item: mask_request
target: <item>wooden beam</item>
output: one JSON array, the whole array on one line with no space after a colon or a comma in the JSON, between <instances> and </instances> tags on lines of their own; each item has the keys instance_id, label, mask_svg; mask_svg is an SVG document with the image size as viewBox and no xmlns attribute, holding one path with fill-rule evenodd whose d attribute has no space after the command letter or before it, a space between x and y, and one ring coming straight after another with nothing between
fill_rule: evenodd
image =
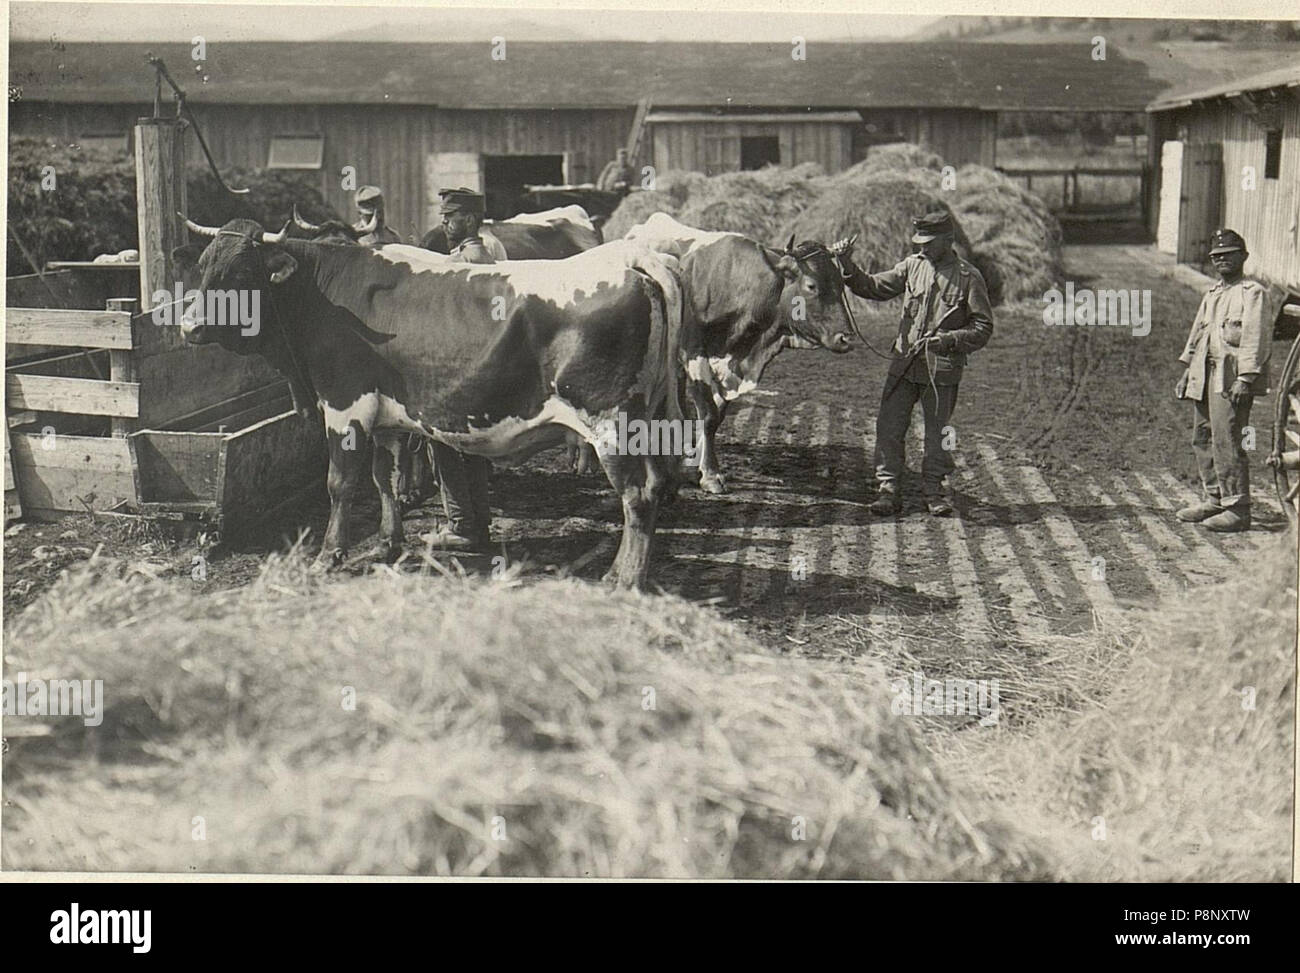
<instances>
[{"instance_id":1,"label":"wooden beam","mask_svg":"<svg viewBox=\"0 0 1300 973\"><path fill-rule=\"evenodd\" d=\"M93 509L107 509L124 500L134 503L138 499L134 471L127 440L114 438L61 435L47 438L38 433L23 433L15 431L11 433L11 453L14 470L25 511L30 514L46 511L84 511L88 505Z\"/></svg>"},{"instance_id":2,"label":"wooden beam","mask_svg":"<svg viewBox=\"0 0 1300 973\"><path fill-rule=\"evenodd\" d=\"M132 347L131 313L120 311L69 310L34 308L8 308L6 312L6 344L24 344L63 347L80 347L129 351Z\"/></svg>"},{"instance_id":3,"label":"wooden beam","mask_svg":"<svg viewBox=\"0 0 1300 973\"><path fill-rule=\"evenodd\" d=\"M127 385L138 383L133 353L125 350L110 350L110 378L113 383ZM135 429L135 420L115 415L111 422L112 435L122 439ZM137 311L139 304L138 300L127 298L114 298L107 301L107 310L133 314ZM135 415L139 415L138 395L137 393Z\"/></svg>"},{"instance_id":4,"label":"wooden beam","mask_svg":"<svg viewBox=\"0 0 1300 973\"><path fill-rule=\"evenodd\" d=\"M67 413L78 415L96 415L129 418L139 417L139 383L132 383L9 373L6 377L5 391L8 408Z\"/></svg>"},{"instance_id":5,"label":"wooden beam","mask_svg":"<svg viewBox=\"0 0 1300 973\"><path fill-rule=\"evenodd\" d=\"M176 278L171 258L172 249L187 243L187 230L177 214L186 208L185 156L183 123L178 119L140 119L135 127L135 149L139 259L142 308L152 310L151 295L160 290L171 291Z\"/></svg>"}]
</instances>

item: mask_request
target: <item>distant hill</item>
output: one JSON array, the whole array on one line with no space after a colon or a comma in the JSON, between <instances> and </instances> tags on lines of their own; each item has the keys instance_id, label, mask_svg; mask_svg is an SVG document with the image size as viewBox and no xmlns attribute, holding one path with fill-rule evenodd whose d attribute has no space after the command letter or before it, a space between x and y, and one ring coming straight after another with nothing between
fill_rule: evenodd
<instances>
[{"instance_id":1,"label":"distant hill","mask_svg":"<svg viewBox=\"0 0 1300 973\"><path fill-rule=\"evenodd\" d=\"M1300 21L1187 20L1132 18L1074 18L1028 17L948 16L925 25L909 36L910 40L960 39L1034 43L1059 42L1075 35L1086 41L1098 33L1116 44L1147 46L1169 41L1195 41L1261 44L1300 42Z\"/></svg>"},{"instance_id":2,"label":"distant hill","mask_svg":"<svg viewBox=\"0 0 1300 973\"><path fill-rule=\"evenodd\" d=\"M397 42L406 43L423 40L444 43L483 41L485 34L482 24L477 21L459 21L454 16L439 20L437 36L424 37L414 36L421 28L409 22L383 22L333 34L317 39L321 42ZM561 24L557 18L547 22L524 19L504 20L492 30L491 35L515 39L543 39L547 41L581 41L593 39L592 35Z\"/></svg>"},{"instance_id":3,"label":"distant hill","mask_svg":"<svg viewBox=\"0 0 1300 973\"><path fill-rule=\"evenodd\" d=\"M1181 20L1124 18L1048 18L954 16L936 19L908 37L913 41L959 40L977 43L1059 43L1073 41L1090 45L1094 36L1105 37L1109 47L1146 64L1151 75L1176 90L1205 87L1266 71L1292 60L1300 63L1300 21Z\"/></svg>"}]
</instances>

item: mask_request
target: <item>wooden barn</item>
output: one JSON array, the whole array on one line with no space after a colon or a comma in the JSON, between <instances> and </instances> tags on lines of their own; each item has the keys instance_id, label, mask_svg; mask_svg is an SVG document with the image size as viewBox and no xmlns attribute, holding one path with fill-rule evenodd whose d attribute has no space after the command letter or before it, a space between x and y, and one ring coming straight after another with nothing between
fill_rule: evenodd
<instances>
[{"instance_id":1,"label":"wooden barn","mask_svg":"<svg viewBox=\"0 0 1300 973\"><path fill-rule=\"evenodd\" d=\"M1183 263L1205 266L1210 233L1223 225L1235 229L1245 237L1251 256L1246 271L1300 296L1300 63L1201 91L1165 96L1150 105L1150 161L1158 180L1158 209L1150 215L1158 246Z\"/></svg>"},{"instance_id":2,"label":"wooden barn","mask_svg":"<svg viewBox=\"0 0 1300 973\"><path fill-rule=\"evenodd\" d=\"M1162 88L1142 64L1114 52L1106 62L1093 61L1089 45L917 43L869 44L550 43L506 41L503 47L485 38L481 44L316 43L212 43L201 53L185 44L12 44L10 58L10 133L125 145L134 119L151 114L153 89L147 53L161 55L186 91L219 165L297 169L310 174L333 207L348 214L351 194L343 188L343 167L354 166L357 181L384 187L390 224L403 234L422 233L436 221L437 189L462 184L487 191L491 216L510 215L525 184L590 183L623 144L634 144L638 164L711 173L813 161L834 172L864 157L871 144L908 139L931 148L951 163L995 165L998 112L1035 110L1086 111L1141 110ZM191 135L190 163L202 158Z\"/></svg>"}]
</instances>

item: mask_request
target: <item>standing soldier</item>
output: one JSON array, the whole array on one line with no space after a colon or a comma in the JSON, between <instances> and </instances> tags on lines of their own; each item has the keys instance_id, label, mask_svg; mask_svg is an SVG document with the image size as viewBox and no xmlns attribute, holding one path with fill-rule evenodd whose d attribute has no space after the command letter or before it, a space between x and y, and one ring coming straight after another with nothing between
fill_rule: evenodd
<instances>
[{"instance_id":1,"label":"standing soldier","mask_svg":"<svg viewBox=\"0 0 1300 973\"><path fill-rule=\"evenodd\" d=\"M901 508L898 482L905 468L905 438L915 403L921 400L926 431L921 483L928 511L936 517L953 513L944 482L955 465L943 445L944 431L950 420L967 355L984 347L993 332L993 319L986 286L979 270L953 252L954 230L950 214L939 210L914 219L912 242L921 248L889 270L869 276L852 263L850 240L834 244L847 288L862 298L884 301L905 294L898 336L893 346L894 356L886 378L876 425L876 471L879 495L869 508L878 515L897 514Z\"/></svg>"},{"instance_id":2,"label":"standing soldier","mask_svg":"<svg viewBox=\"0 0 1300 973\"><path fill-rule=\"evenodd\" d=\"M628 159L628 152L626 148L618 148L615 159L610 161L603 169L597 181L597 189L604 191L626 194L635 181L636 174Z\"/></svg>"},{"instance_id":3,"label":"standing soldier","mask_svg":"<svg viewBox=\"0 0 1300 973\"><path fill-rule=\"evenodd\" d=\"M360 218L354 225L354 230L369 230L357 239L357 243L362 246L377 246L385 244L402 242L400 235L386 225L384 199L381 189L375 186L366 185L358 189L355 195L355 204Z\"/></svg>"},{"instance_id":4,"label":"standing soldier","mask_svg":"<svg viewBox=\"0 0 1300 973\"><path fill-rule=\"evenodd\" d=\"M1272 321L1267 287L1242 273L1248 254L1244 239L1231 229L1220 229L1211 236L1210 259L1221 279L1203 297L1180 360L1188 366L1176 385L1175 396L1195 403L1192 443L1206 499L1176 511L1180 520L1199 523L1214 532L1246 531L1251 523L1248 466L1242 438L1255 396L1268 392L1268 364L1271 352L1269 326Z\"/></svg>"},{"instance_id":5,"label":"standing soldier","mask_svg":"<svg viewBox=\"0 0 1300 973\"><path fill-rule=\"evenodd\" d=\"M445 549L482 551L489 548L491 515L488 500L488 476L491 464L485 457L463 454L442 443L433 442L432 449L448 525L438 532L424 535L423 539ZM443 225L451 248L450 259L477 264L491 264L497 261L478 233L485 206L485 196L468 189L440 190Z\"/></svg>"}]
</instances>

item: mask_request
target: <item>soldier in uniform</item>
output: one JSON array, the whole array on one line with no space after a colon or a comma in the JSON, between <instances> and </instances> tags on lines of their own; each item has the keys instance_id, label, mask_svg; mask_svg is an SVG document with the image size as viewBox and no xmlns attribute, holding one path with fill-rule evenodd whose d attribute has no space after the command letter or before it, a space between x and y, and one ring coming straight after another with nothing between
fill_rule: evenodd
<instances>
[{"instance_id":1,"label":"soldier in uniform","mask_svg":"<svg viewBox=\"0 0 1300 973\"><path fill-rule=\"evenodd\" d=\"M440 189L442 224L452 256L469 263L492 263L507 259L504 248L495 237L480 235L485 211L485 196L463 187L456 189Z\"/></svg>"},{"instance_id":2,"label":"soldier in uniform","mask_svg":"<svg viewBox=\"0 0 1300 973\"><path fill-rule=\"evenodd\" d=\"M366 228L377 215L378 219L374 230L359 237L357 243L363 246L375 246L392 243L401 243L401 236L386 225L385 218L383 193L378 187L367 185L357 189L355 196L355 203L359 217L353 228L359 230Z\"/></svg>"},{"instance_id":3,"label":"soldier in uniform","mask_svg":"<svg viewBox=\"0 0 1300 973\"><path fill-rule=\"evenodd\" d=\"M483 457L461 453L442 443L433 442L432 449L448 525L438 532L424 535L424 539L448 550L485 550L490 548L490 529L491 516L488 500L488 476L491 462ZM491 264L497 261L478 233L485 207L485 197L468 188L440 190L443 224L451 248L450 259L479 264Z\"/></svg>"},{"instance_id":4,"label":"soldier in uniform","mask_svg":"<svg viewBox=\"0 0 1300 973\"><path fill-rule=\"evenodd\" d=\"M984 347L993 332L993 317L985 283L979 271L953 251L954 229L950 214L938 210L913 219L913 241L920 249L883 273L867 275L852 263L850 241L841 241L831 248L837 253L846 287L862 298L884 301L900 295L905 296L898 336L893 346L894 357L886 377L876 425L876 471L879 494L869 509L882 516L896 514L901 508L898 481L905 468L905 437L916 401L921 400L925 424L925 442L921 485L930 514L945 517L953 512L944 481L955 465L943 445L944 428L949 424L967 355Z\"/></svg>"},{"instance_id":5,"label":"soldier in uniform","mask_svg":"<svg viewBox=\"0 0 1300 973\"><path fill-rule=\"evenodd\" d=\"M627 148L618 148L615 159L610 161L603 169L597 181L597 189L605 191L622 193L626 194L636 179L636 174L629 161Z\"/></svg>"},{"instance_id":6,"label":"soldier in uniform","mask_svg":"<svg viewBox=\"0 0 1300 973\"><path fill-rule=\"evenodd\" d=\"M1248 465L1242 437L1256 395L1267 393L1272 318L1267 286L1242 274L1248 255L1244 239L1231 229L1220 229L1211 236L1210 259L1221 279L1203 297L1180 360L1188 366L1176 385L1175 396L1195 403L1192 443L1206 498L1177 511L1179 520L1198 523L1212 531L1229 532L1248 530L1251 522Z\"/></svg>"}]
</instances>

